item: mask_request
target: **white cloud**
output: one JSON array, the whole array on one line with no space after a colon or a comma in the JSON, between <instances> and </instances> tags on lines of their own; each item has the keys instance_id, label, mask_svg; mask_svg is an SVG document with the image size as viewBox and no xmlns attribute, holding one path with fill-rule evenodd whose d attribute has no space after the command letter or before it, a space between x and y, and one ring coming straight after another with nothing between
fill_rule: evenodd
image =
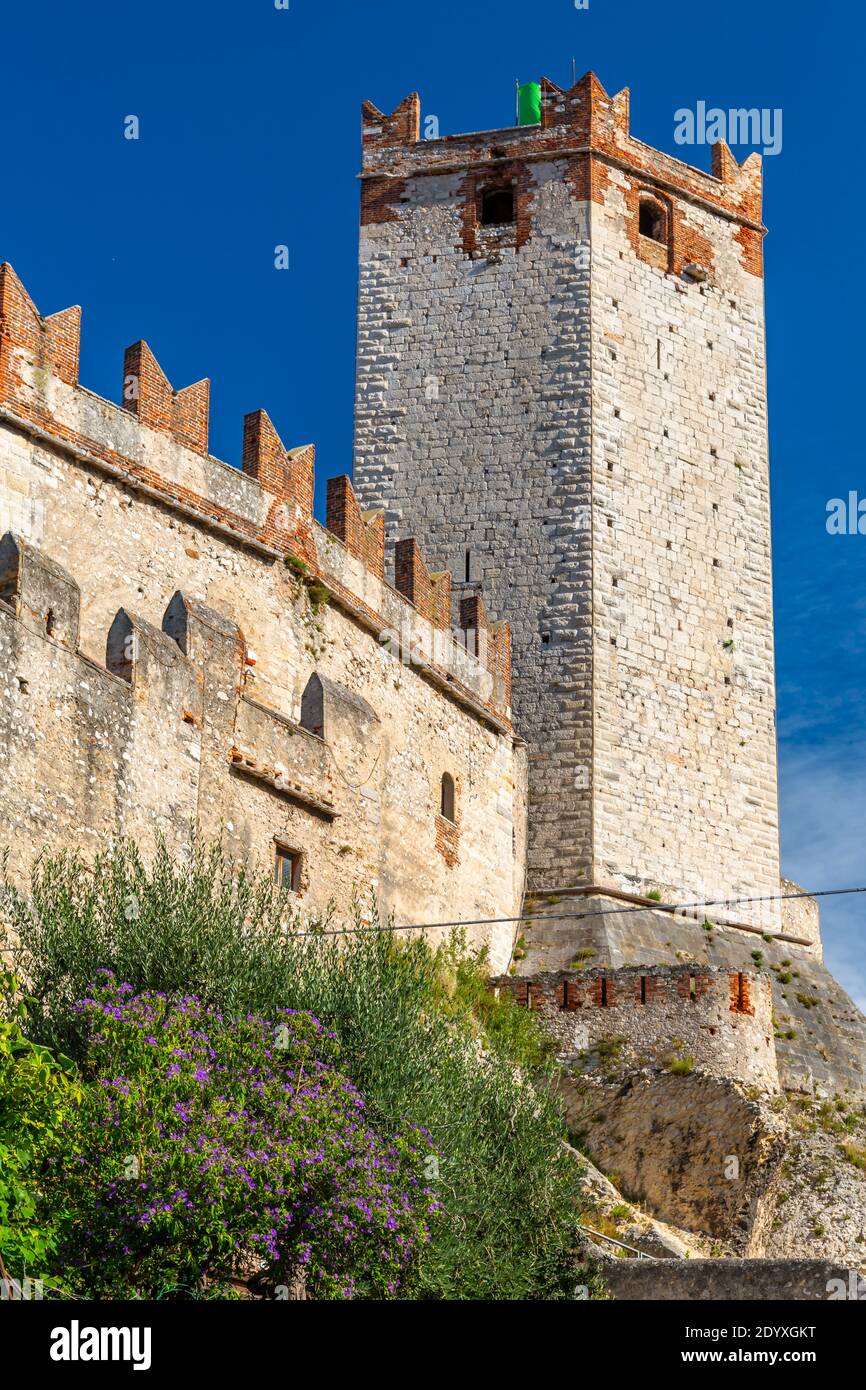
<instances>
[{"instance_id":1,"label":"white cloud","mask_svg":"<svg viewBox=\"0 0 866 1390\"><path fill-rule=\"evenodd\" d=\"M841 729L838 741L823 746L780 748L780 773L783 873L810 891L866 886L866 741L854 742ZM820 899L826 964L862 1010L866 1011L866 894L859 896Z\"/></svg>"}]
</instances>

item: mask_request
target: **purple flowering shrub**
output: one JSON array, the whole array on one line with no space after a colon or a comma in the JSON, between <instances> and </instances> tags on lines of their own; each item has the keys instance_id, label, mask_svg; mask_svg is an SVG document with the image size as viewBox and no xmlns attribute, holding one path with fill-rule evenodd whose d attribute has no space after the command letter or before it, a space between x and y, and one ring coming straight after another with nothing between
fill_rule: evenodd
<instances>
[{"instance_id":1,"label":"purple flowering shrub","mask_svg":"<svg viewBox=\"0 0 866 1390\"><path fill-rule=\"evenodd\" d=\"M202 1280L258 1275L286 1287L302 1276L309 1295L317 1298L384 1297L395 1294L417 1250L430 1239L428 1222L440 1209L423 1176L432 1148L429 1134L415 1127L385 1139L366 1122L363 1098L338 1067L338 1040L309 1013L285 1010L274 1023L253 1015L229 1019L192 997L173 1000L158 992L137 995L105 970L90 995L75 1006L89 1026L82 1101L68 1122L62 1151L53 1160L51 1181L71 1215L64 1246L71 1284L95 1297L155 1296L169 1284L199 1285Z\"/></svg>"}]
</instances>

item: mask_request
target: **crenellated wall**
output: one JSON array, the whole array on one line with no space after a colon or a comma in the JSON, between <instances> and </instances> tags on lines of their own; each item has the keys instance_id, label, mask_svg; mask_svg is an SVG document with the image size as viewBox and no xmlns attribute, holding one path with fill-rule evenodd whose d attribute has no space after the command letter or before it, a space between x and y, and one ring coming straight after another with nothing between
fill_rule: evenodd
<instances>
[{"instance_id":1,"label":"crenellated wall","mask_svg":"<svg viewBox=\"0 0 866 1390\"><path fill-rule=\"evenodd\" d=\"M43 845L91 848L111 834L128 832L149 847L158 831L179 847L194 820L234 852L272 863L276 842L302 855L299 903L311 912L349 912L352 889L377 889L382 907L404 922L512 916L522 897L525 806L523 752L510 727L508 625L490 625L480 600L471 610L447 606L448 578L429 576L419 551L414 575L385 580L382 516L361 514L347 478L330 482L327 530L312 517L313 448L286 449L262 410L245 418L241 470L207 455L207 383L174 392L145 343L126 352L121 405L106 402L77 384L78 310L42 319L9 266L0 269L0 536L0 663L0 738L5 766L0 835L21 875ZM447 771L460 787L450 855L441 854L440 780ZM323 691L324 728L316 734L301 725L302 697L314 672ZM492 940L494 959L506 964L512 931L505 925Z\"/></svg>"}]
</instances>

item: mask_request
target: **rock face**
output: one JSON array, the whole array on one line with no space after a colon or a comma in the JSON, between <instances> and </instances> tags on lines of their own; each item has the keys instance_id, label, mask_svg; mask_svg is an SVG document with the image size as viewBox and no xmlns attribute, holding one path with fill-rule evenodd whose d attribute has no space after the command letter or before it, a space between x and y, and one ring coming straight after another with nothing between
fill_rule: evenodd
<instances>
[{"instance_id":1,"label":"rock face","mask_svg":"<svg viewBox=\"0 0 866 1390\"><path fill-rule=\"evenodd\" d=\"M569 1146L569 1151L579 1169L582 1189L590 1202L581 1215L581 1223L586 1233L585 1242L590 1256L606 1258L633 1255L635 1251L656 1258L684 1259L711 1253L705 1242L688 1237L680 1230L649 1215L640 1208L625 1200L615 1186L584 1154Z\"/></svg>"},{"instance_id":2,"label":"rock face","mask_svg":"<svg viewBox=\"0 0 866 1390\"><path fill-rule=\"evenodd\" d=\"M813 1101L799 1096L790 1102L791 1137L780 1171L773 1224L766 1243L766 1254L786 1258L820 1255L866 1274L866 1123L862 1111L838 1101Z\"/></svg>"},{"instance_id":3,"label":"rock face","mask_svg":"<svg viewBox=\"0 0 866 1390\"><path fill-rule=\"evenodd\" d=\"M786 1126L784 1118L757 1099L750 1098L740 1085L701 1074L683 1075L646 1071L613 1081L585 1075L571 1075L561 1083L567 1118L576 1140L632 1201L646 1203L656 1217L683 1230L718 1237L726 1248L750 1256L763 1255L772 1221L774 1191L785 1150Z\"/></svg>"}]
</instances>

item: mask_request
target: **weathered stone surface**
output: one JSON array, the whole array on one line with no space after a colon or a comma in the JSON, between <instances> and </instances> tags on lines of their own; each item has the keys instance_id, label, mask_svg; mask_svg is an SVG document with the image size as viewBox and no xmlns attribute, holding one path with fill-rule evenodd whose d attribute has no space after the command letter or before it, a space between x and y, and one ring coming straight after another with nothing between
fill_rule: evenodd
<instances>
[{"instance_id":1,"label":"weathered stone surface","mask_svg":"<svg viewBox=\"0 0 866 1390\"><path fill-rule=\"evenodd\" d=\"M482 580L494 616L508 616L514 636L514 708L530 750L530 876L534 886L595 883L643 893L657 886L667 898L702 897L710 879L730 897L778 894L779 876L759 160L739 166L724 147L716 147L712 173L703 173L637 141L629 133L627 92L611 98L591 72L566 93L545 82L542 125L420 141L405 123L364 139L354 478L364 506L384 507L392 529L418 536L429 558L464 584ZM503 226L483 225L484 193L498 189L512 191L515 218ZM662 210L663 244L640 234L640 205L649 196ZM708 273L699 285L682 272L696 262Z\"/></svg>"},{"instance_id":2,"label":"weathered stone surface","mask_svg":"<svg viewBox=\"0 0 866 1390\"><path fill-rule=\"evenodd\" d=\"M0 524L0 641L0 753L4 767L0 845L9 845L11 871L22 878L42 848L91 850L114 835L130 834L148 853L159 833L177 851L196 822L208 838L220 837L229 854L273 866L277 844L301 859L296 889L287 901L312 915L350 915L353 892L376 893L381 911L402 923L480 919L469 939L490 944L494 967L505 968L521 899L525 864L525 754L510 725L508 627L487 627L488 642L477 644L420 590L412 602L383 580L369 518L358 522L373 536L359 545L349 483L340 492L342 540L312 517L313 450L285 449L263 411L245 421L243 472L208 456L204 384L174 393L145 344L128 353L123 407L100 399L77 385L77 315L43 319L9 266L0 267ZM441 785L446 773L458 788L446 857L441 851ZM304 695L316 681L323 714L316 729L304 728Z\"/></svg>"},{"instance_id":3,"label":"weathered stone surface","mask_svg":"<svg viewBox=\"0 0 866 1390\"><path fill-rule=\"evenodd\" d=\"M736 1080L769 1096L780 1091L773 1035L771 988L767 975L686 965L623 967L615 971L592 968L534 975L531 980L509 976L493 978L491 988L508 992L540 1014L545 1030L555 1039L558 1057L573 1068L603 1048L605 1056L615 1057L617 1067L667 1066L678 1060L683 1066L698 1067L707 1075Z\"/></svg>"},{"instance_id":4,"label":"weathered stone surface","mask_svg":"<svg viewBox=\"0 0 866 1390\"><path fill-rule=\"evenodd\" d=\"M838 1285L848 1287L851 1277L847 1268L826 1260L814 1259L791 1260L755 1259L660 1261L650 1259L608 1261L601 1275L613 1299L665 1301L825 1301Z\"/></svg>"},{"instance_id":5,"label":"weathered stone surface","mask_svg":"<svg viewBox=\"0 0 866 1390\"><path fill-rule=\"evenodd\" d=\"M528 979L567 969L577 959L584 969L599 967L615 970L625 967L675 965L749 972L768 971L773 995L773 1030L779 1078L784 1088L826 1097L837 1093L866 1096L866 1020L810 947L781 937L775 939L729 926L703 926L701 916L663 913L648 906L636 908L602 895L578 896L552 895L552 899L536 898L530 901L531 924L524 928L526 954L516 965L517 978ZM799 935L796 921L783 924L788 935Z\"/></svg>"},{"instance_id":6,"label":"weathered stone surface","mask_svg":"<svg viewBox=\"0 0 866 1390\"><path fill-rule=\"evenodd\" d=\"M655 1216L682 1229L719 1237L726 1245L749 1255L762 1255L773 1214L773 1195L785 1146L786 1125L783 1117L737 1083L701 1074L679 1075L646 1069L606 1080L595 1074L575 1071L560 1084L570 1129L598 1166L615 1177L616 1186L630 1201L646 1203Z\"/></svg>"}]
</instances>

